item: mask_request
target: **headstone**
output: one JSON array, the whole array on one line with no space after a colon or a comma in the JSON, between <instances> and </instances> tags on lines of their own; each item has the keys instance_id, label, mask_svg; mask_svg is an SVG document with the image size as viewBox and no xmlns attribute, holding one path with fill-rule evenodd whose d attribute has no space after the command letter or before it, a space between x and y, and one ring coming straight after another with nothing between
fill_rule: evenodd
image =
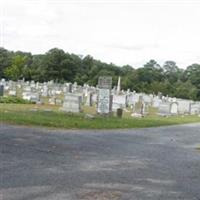
<instances>
[{"instance_id":1,"label":"headstone","mask_svg":"<svg viewBox=\"0 0 200 200\"><path fill-rule=\"evenodd\" d=\"M181 114L189 114L190 112L190 107L191 101L187 100L179 100L177 101L178 103L178 113Z\"/></svg>"},{"instance_id":2,"label":"headstone","mask_svg":"<svg viewBox=\"0 0 200 200\"><path fill-rule=\"evenodd\" d=\"M49 96L48 95L48 86L46 85L44 85L42 92L42 96L45 97Z\"/></svg>"},{"instance_id":3,"label":"headstone","mask_svg":"<svg viewBox=\"0 0 200 200\"><path fill-rule=\"evenodd\" d=\"M166 116L170 115L170 103L168 103L162 102L161 104L160 102L158 109L159 109L158 114L158 115L162 116Z\"/></svg>"},{"instance_id":4,"label":"headstone","mask_svg":"<svg viewBox=\"0 0 200 200\"><path fill-rule=\"evenodd\" d=\"M81 97L77 95L73 94L66 94L64 100L63 107L61 109L62 111L75 113L79 113L81 110Z\"/></svg>"},{"instance_id":5,"label":"headstone","mask_svg":"<svg viewBox=\"0 0 200 200\"><path fill-rule=\"evenodd\" d=\"M4 96L4 85L0 85L0 96Z\"/></svg>"},{"instance_id":6,"label":"headstone","mask_svg":"<svg viewBox=\"0 0 200 200\"><path fill-rule=\"evenodd\" d=\"M86 101L86 105L91 107L93 105L92 100L92 93L90 92L88 92Z\"/></svg>"},{"instance_id":7,"label":"headstone","mask_svg":"<svg viewBox=\"0 0 200 200\"><path fill-rule=\"evenodd\" d=\"M149 104L145 102L142 102L141 111L141 115L144 116L148 114L149 112Z\"/></svg>"},{"instance_id":8,"label":"headstone","mask_svg":"<svg viewBox=\"0 0 200 200\"><path fill-rule=\"evenodd\" d=\"M175 115L179 114L178 113L178 103L174 102L170 103L172 102L162 102L159 106L159 110L158 114L162 116Z\"/></svg>"},{"instance_id":9,"label":"headstone","mask_svg":"<svg viewBox=\"0 0 200 200\"><path fill-rule=\"evenodd\" d=\"M160 98L156 97L153 99L153 104L151 105L155 108L159 108L159 107L162 102L162 100Z\"/></svg>"},{"instance_id":10,"label":"headstone","mask_svg":"<svg viewBox=\"0 0 200 200\"><path fill-rule=\"evenodd\" d=\"M123 109L122 108L118 108L116 112L116 114L118 118L122 118L123 113Z\"/></svg>"},{"instance_id":11,"label":"headstone","mask_svg":"<svg viewBox=\"0 0 200 200\"><path fill-rule=\"evenodd\" d=\"M101 76L100 78L99 76L98 83L98 88L101 89L111 89L112 85L112 77L106 76Z\"/></svg>"},{"instance_id":12,"label":"headstone","mask_svg":"<svg viewBox=\"0 0 200 200\"><path fill-rule=\"evenodd\" d=\"M10 90L8 93L8 95L12 96L16 96L16 90Z\"/></svg>"},{"instance_id":13,"label":"headstone","mask_svg":"<svg viewBox=\"0 0 200 200\"><path fill-rule=\"evenodd\" d=\"M68 92L71 93L72 93L72 83L69 83L68 86Z\"/></svg>"},{"instance_id":14,"label":"headstone","mask_svg":"<svg viewBox=\"0 0 200 200\"><path fill-rule=\"evenodd\" d=\"M127 96L125 95L113 95L113 101L112 110L115 111L119 108L126 108L127 106Z\"/></svg>"},{"instance_id":15,"label":"headstone","mask_svg":"<svg viewBox=\"0 0 200 200\"><path fill-rule=\"evenodd\" d=\"M97 113L102 114L110 114L112 110L112 102L111 93L112 81L112 77L108 77L104 76L105 77L99 77L98 82L98 87L99 89L98 94L97 109Z\"/></svg>"},{"instance_id":16,"label":"headstone","mask_svg":"<svg viewBox=\"0 0 200 200\"><path fill-rule=\"evenodd\" d=\"M40 99L40 98L38 93L27 92L23 92L22 94L22 98L25 100L31 101L32 103L36 103L41 100Z\"/></svg>"},{"instance_id":17,"label":"headstone","mask_svg":"<svg viewBox=\"0 0 200 200\"><path fill-rule=\"evenodd\" d=\"M151 105L153 101L153 99L152 95L143 95L143 100L146 104L147 103Z\"/></svg>"},{"instance_id":18,"label":"headstone","mask_svg":"<svg viewBox=\"0 0 200 200\"><path fill-rule=\"evenodd\" d=\"M170 106L170 114L175 115L179 114L178 113L178 103L176 102L172 102Z\"/></svg>"},{"instance_id":19,"label":"headstone","mask_svg":"<svg viewBox=\"0 0 200 200\"><path fill-rule=\"evenodd\" d=\"M62 100L61 99L57 99L56 97L55 102L56 105L61 105L62 104Z\"/></svg>"},{"instance_id":20,"label":"headstone","mask_svg":"<svg viewBox=\"0 0 200 200\"><path fill-rule=\"evenodd\" d=\"M100 114L109 114L111 111L111 94L109 89L99 89L98 97L97 108L97 112Z\"/></svg>"},{"instance_id":21,"label":"headstone","mask_svg":"<svg viewBox=\"0 0 200 200\"><path fill-rule=\"evenodd\" d=\"M192 115L199 114L200 112L200 104L196 103L191 103L190 108L190 114Z\"/></svg>"},{"instance_id":22,"label":"headstone","mask_svg":"<svg viewBox=\"0 0 200 200\"><path fill-rule=\"evenodd\" d=\"M56 103L56 99L54 95L53 97L49 98L49 104L51 105L55 105Z\"/></svg>"}]
</instances>

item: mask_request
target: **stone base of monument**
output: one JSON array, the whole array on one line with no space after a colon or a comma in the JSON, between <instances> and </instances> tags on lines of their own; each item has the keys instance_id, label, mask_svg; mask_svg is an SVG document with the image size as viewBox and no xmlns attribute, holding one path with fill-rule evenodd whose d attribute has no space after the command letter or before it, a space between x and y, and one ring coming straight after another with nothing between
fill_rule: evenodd
<instances>
[{"instance_id":1,"label":"stone base of monument","mask_svg":"<svg viewBox=\"0 0 200 200\"><path fill-rule=\"evenodd\" d=\"M136 118L140 118L145 117L141 114L137 113L132 113L131 116Z\"/></svg>"},{"instance_id":2,"label":"stone base of monument","mask_svg":"<svg viewBox=\"0 0 200 200\"><path fill-rule=\"evenodd\" d=\"M85 116L85 119L95 119L95 116L90 114L85 114L84 118Z\"/></svg>"}]
</instances>

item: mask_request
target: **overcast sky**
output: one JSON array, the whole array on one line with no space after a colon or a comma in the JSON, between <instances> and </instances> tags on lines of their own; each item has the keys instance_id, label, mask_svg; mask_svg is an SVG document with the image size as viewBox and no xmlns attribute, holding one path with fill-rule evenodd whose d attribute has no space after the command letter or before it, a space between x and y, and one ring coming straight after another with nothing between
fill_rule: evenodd
<instances>
[{"instance_id":1,"label":"overcast sky","mask_svg":"<svg viewBox=\"0 0 200 200\"><path fill-rule=\"evenodd\" d=\"M200 0L128 0L45 0L0 0L0 46L10 50L19 50L31 52L35 54L47 52L51 48L57 47L69 52L84 55L90 54L95 58L109 63L111 62L120 65L130 64L134 67L140 67L150 59L155 59L161 64L167 60L175 60L179 66L183 68L193 63L200 63Z\"/></svg>"}]
</instances>

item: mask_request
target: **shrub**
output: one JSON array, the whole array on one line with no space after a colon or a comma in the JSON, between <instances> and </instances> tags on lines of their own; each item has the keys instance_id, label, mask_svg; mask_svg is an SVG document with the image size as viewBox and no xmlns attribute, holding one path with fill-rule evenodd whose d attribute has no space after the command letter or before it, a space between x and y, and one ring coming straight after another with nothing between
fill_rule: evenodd
<instances>
[{"instance_id":1,"label":"shrub","mask_svg":"<svg viewBox=\"0 0 200 200\"><path fill-rule=\"evenodd\" d=\"M23 104L31 104L33 103L27 100L25 100L21 98L17 97L10 96L8 97L0 97L0 103L8 103Z\"/></svg>"}]
</instances>

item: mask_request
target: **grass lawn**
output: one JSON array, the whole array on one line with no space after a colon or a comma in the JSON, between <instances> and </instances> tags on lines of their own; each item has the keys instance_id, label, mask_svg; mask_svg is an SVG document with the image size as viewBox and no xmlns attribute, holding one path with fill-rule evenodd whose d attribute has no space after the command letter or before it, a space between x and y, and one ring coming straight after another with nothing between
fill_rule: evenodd
<instances>
[{"instance_id":1,"label":"grass lawn","mask_svg":"<svg viewBox=\"0 0 200 200\"><path fill-rule=\"evenodd\" d=\"M0 122L8 123L10 124L29 125L49 127L57 128L76 129L96 129L131 128L156 127L158 126L171 125L189 123L200 122L200 117L196 116L174 116L166 118L167 117L160 117L153 114L141 119L137 118L132 118L127 112L122 119L114 117L105 117L105 118L97 116L93 119L87 119L84 113L78 114L71 114L60 112L58 106L45 105L15 104L0 104ZM94 109L85 107L84 112L90 113L94 113Z\"/></svg>"}]
</instances>

